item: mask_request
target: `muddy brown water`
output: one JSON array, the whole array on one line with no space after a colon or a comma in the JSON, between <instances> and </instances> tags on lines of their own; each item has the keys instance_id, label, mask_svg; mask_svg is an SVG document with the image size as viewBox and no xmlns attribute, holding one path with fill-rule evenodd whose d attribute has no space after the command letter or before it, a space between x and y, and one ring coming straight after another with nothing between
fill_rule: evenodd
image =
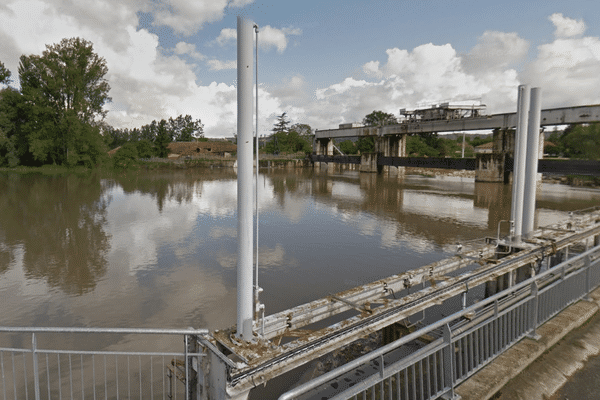
<instances>
[{"instance_id":1,"label":"muddy brown water","mask_svg":"<svg viewBox=\"0 0 600 400\"><path fill-rule=\"evenodd\" d=\"M116 176L46 176L38 174L0 173L0 326L48 326L198 328L218 329L234 325L236 308L236 273L237 183L234 169L218 168L163 172L138 172ZM351 171L334 174L303 169L263 169L259 177L259 285L265 289L261 297L268 315L333 293L437 261L454 253L457 242L497 235L498 223L510 215L510 186L475 182L472 178L407 176L388 177ZM567 218L569 211L600 205L600 190L542 183L538 192L537 219L546 225Z\"/></svg>"}]
</instances>

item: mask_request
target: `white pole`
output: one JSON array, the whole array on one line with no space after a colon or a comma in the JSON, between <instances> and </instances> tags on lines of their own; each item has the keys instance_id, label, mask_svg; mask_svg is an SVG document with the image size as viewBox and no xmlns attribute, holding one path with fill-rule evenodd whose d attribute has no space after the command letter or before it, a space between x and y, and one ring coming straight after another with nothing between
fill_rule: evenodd
<instances>
[{"instance_id":1,"label":"white pole","mask_svg":"<svg viewBox=\"0 0 600 400\"><path fill-rule=\"evenodd\" d=\"M255 319L258 323L259 299L260 289L258 280L259 256L259 198L258 193L259 171L259 126L258 103L258 39L259 27L255 23L254 27L255 31L255 51L256 49L255 58L256 69L255 84L255 108L256 112L255 119L255 125L256 139L255 143L256 151L256 175L255 200L256 235L255 260L254 295L254 305Z\"/></svg>"},{"instance_id":2,"label":"white pole","mask_svg":"<svg viewBox=\"0 0 600 400\"><path fill-rule=\"evenodd\" d=\"M252 35L253 23L245 18L238 16L237 21L237 107L238 111L237 126L237 137L238 177L237 181L238 199L238 255L237 278L237 338L247 341L252 340L253 305L253 223L253 201L252 197L253 187L252 115L253 107L252 91L253 81L253 39Z\"/></svg>"},{"instance_id":3,"label":"white pole","mask_svg":"<svg viewBox=\"0 0 600 400\"><path fill-rule=\"evenodd\" d=\"M511 218L514 223L514 240L519 241L522 234L523 201L525 164L525 154L527 142L527 133L528 115L530 103L529 85L520 85L518 88L517 123L515 137L515 143L512 192L511 214Z\"/></svg>"},{"instance_id":4,"label":"white pole","mask_svg":"<svg viewBox=\"0 0 600 400\"><path fill-rule=\"evenodd\" d=\"M530 106L528 126L527 153L526 168L524 190L523 221L522 231L523 235L527 235L534 230L534 222L537 184L537 174L539 158L539 147L541 108L541 88L531 88Z\"/></svg>"}]
</instances>

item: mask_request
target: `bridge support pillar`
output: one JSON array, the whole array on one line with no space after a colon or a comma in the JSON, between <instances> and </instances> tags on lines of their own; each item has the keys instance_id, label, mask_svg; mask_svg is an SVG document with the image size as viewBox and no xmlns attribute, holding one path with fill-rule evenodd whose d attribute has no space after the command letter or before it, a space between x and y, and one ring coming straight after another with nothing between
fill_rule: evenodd
<instances>
[{"instance_id":1,"label":"bridge support pillar","mask_svg":"<svg viewBox=\"0 0 600 400\"><path fill-rule=\"evenodd\" d=\"M378 153L362 153L361 156L361 162L359 171L364 172L375 173L380 172L378 169Z\"/></svg>"},{"instance_id":2,"label":"bridge support pillar","mask_svg":"<svg viewBox=\"0 0 600 400\"><path fill-rule=\"evenodd\" d=\"M313 145L313 150L316 155L334 155L334 153L333 140L329 138L324 138L326 139L315 139Z\"/></svg>"},{"instance_id":3,"label":"bridge support pillar","mask_svg":"<svg viewBox=\"0 0 600 400\"><path fill-rule=\"evenodd\" d=\"M406 157L406 134L400 134L396 135L379 136L375 137L375 151L385 157ZM378 171L368 171L371 172L379 172L387 175L396 176L402 171L403 173L404 167L385 166L381 166Z\"/></svg>"},{"instance_id":4,"label":"bridge support pillar","mask_svg":"<svg viewBox=\"0 0 600 400\"><path fill-rule=\"evenodd\" d=\"M514 130L504 129L495 129L493 132L493 147L491 153L476 153L476 163L475 182L482 182L509 183L510 178L507 169L507 165L508 157L514 152Z\"/></svg>"}]
</instances>

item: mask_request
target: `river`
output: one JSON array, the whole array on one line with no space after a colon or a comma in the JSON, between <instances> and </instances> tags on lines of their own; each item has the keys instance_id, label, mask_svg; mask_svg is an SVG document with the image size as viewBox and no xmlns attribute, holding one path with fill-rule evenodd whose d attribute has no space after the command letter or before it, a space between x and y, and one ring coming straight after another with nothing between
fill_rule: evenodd
<instances>
[{"instance_id":1,"label":"river","mask_svg":"<svg viewBox=\"0 0 600 400\"><path fill-rule=\"evenodd\" d=\"M0 183L0 324L6 326L49 326L203 328L215 329L235 325L236 299L236 230L237 224L236 175L233 169L192 169L180 171L142 171L108 177L92 174L85 176L46 176L38 174L1 173ZM336 292L430 263L453 254L457 243L497 234L498 223L510 217L510 189L509 185L478 183L468 178L409 176L391 178L356 172L332 174L304 169L264 169L258 178L259 200L259 282L264 291L261 298L269 314ZM537 218L546 225L568 217L568 212L600 204L600 190L542 183L538 194Z\"/></svg>"}]
</instances>

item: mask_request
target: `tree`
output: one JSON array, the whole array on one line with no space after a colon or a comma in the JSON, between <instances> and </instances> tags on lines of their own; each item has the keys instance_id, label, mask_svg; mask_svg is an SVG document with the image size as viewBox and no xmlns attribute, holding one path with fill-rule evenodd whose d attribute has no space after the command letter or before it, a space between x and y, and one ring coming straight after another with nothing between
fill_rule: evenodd
<instances>
[{"instance_id":1,"label":"tree","mask_svg":"<svg viewBox=\"0 0 600 400\"><path fill-rule=\"evenodd\" d=\"M167 121L163 119L159 122L153 121L152 124L156 126L156 136L154 140L155 153L159 157L166 158L169 154L167 145L172 142L171 132L168 128Z\"/></svg>"},{"instance_id":2,"label":"tree","mask_svg":"<svg viewBox=\"0 0 600 400\"><path fill-rule=\"evenodd\" d=\"M313 135L313 131L311 126L307 124L303 124L297 123L293 125L292 125L290 129L290 131L294 131L298 133L299 135L304 136L311 136Z\"/></svg>"},{"instance_id":3,"label":"tree","mask_svg":"<svg viewBox=\"0 0 600 400\"><path fill-rule=\"evenodd\" d=\"M111 100L108 94L110 88L103 76L107 73L106 60L94 53L92 43L80 38L63 39L59 44L48 45L42 55L20 56L19 75L23 100L22 110L27 114L26 122L22 124L21 130L25 138L26 152L38 163L54 163L70 165L81 164L92 165L97 163L99 157L105 153L104 145L97 122L105 117L104 104Z\"/></svg>"},{"instance_id":4,"label":"tree","mask_svg":"<svg viewBox=\"0 0 600 400\"><path fill-rule=\"evenodd\" d=\"M135 143L127 143L117 150L113 157L113 164L116 169L120 169L125 170L137 166L138 152Z\"/></svg>"},{"instance_id":5,"label":"tree","mask_svg":"<svg viewBox=\"0 0 600 400\"><path fill-rule=\"evenodd\" d=\"M143 140L136 142L136 147L139 158L143 158L147 159L152 157L153 155L154 157L154 149L151 143L147 140Z\"/></svg>"},{"instance_id":6,"label":"tree","mask_svg":"<svg viewBox=\"0 0 600 400\"><path fill-rule=\"evenodd\" d=\"M366 126L380 126L398 124L396 117L392 114L381 111L373 111L373 112L365 116L362 123Z\"/></svg>"},{"instance_id":7,"label":"tree","mask_svg":"<svg viewBox=\"0 0 600 400\"><path fill-rule=\"evenodd\" d=\"M344 154L355 154L358 152L358 148L355 145L351 140L345 140L338 144L340 149Z\"/></svg>"},{"instance_id":8,"label":"tree","mask_svg":"<svg viewBox=\"0 0 600 400\"><path fill-rule=\"evenodd\" d=\"M180 115L175 119L169 117L168 124L172 134L173 140L180 142L189 142L203 137L203 125L200 119L194 121L190 115Z\"/></svg>"},{"instance_id":9,"label":"tree","mask_svg":"<svg viewBox=\"0 0 600 400\"><path fill-rule=\"evenodd\" d=\"M279 116L277 116L277 121L274 125L272 132L277 133L283 132L287 132L289 130L289 126L290 122L287 118L286 116L286 112L284 112Z\"/></svg>"},{"instance_id":10,"label":"tree","mask_svg":"<svg viewBox=\"0 0 600 400\"><path fill-rule=\"evenodd\" d=\"M8 85L9 84L11 80L10 79L11 73L4 65L0 60L0 84L4 84Z\"/></svg>"},{"instance_id":11,"label":"tree","mask_svg":"<svg viewBox=\"0 0 600 400\"><path fill-rule=\"evenodd\" d=\"M420 136L408 136L407 139L406 149L406 153L411 156L420 156L435 157L439 155L439 151L432 147L428 145L424 139Z\"/></svg>"},{"instance_id":12,"label":"tree","mask_svg":"<svg viewBox=\"0 0 600 400\"><path fill-rule=\"evenodd\" d=\"M357 149L361 154L374 152L375 148L374 142L374 138L371 136L360 136L357 141L356 145Z\"/></svg>"},{"instance_id":13,"label":"tree","mask_svg":"<svg viewBox=\"0 0 600 400\"><path fill-rule=\"evenodd\" d=\"M600 123L594 123L586 126L582 125L578 125L571 129L565 131L561 139L566 154L570 157L582 159L596 160L600 159Z\"/></svg>"}]
</instances>

